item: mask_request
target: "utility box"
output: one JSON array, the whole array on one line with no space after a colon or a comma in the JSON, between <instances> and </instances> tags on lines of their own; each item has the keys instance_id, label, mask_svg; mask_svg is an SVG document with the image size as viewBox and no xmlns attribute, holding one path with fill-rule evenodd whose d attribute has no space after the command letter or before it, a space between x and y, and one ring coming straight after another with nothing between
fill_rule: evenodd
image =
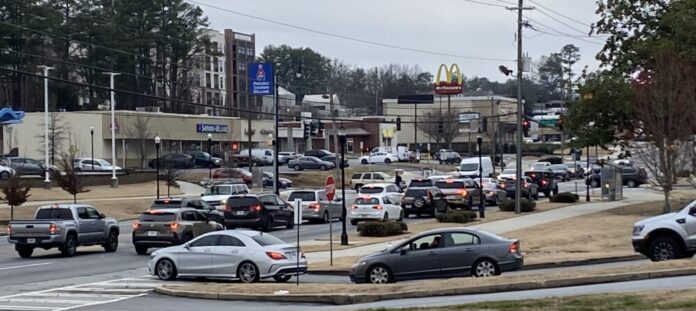
<instances>
[{"instance_id":1,"label":"utility box","mask_svg":"<svg viewBox=\"0 0 696 311\"><path fill-rule=\"evenodd\" d=\"M605 164L601 170L601 192L602 200L607 201L614 201L623 199L623 189L622 170L621 166L616 165L612 164Z\"/></svg>"},{"instance_id":2,"label":"utility box","mask_svg":"<svg viewBox=\"0 0 696 311\"><path fill-rule=\"evenodd\" d=\"M251 171L252 175L252 187L256 188L257 187L263 189L263 168L261 167L252 167Z\"/></svg>"}]
</instances>

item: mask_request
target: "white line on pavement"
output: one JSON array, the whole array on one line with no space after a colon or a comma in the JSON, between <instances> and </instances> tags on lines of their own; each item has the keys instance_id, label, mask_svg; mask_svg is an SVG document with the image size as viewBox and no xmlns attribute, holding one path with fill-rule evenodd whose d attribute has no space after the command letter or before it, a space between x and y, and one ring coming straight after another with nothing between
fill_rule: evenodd
<instances>
[{"instance_id":1,"label":"white line on pavement","mask_svg":"<svg viewBox=\"0 0 696 311\"><path fill-rule=\"evenodd\" d=\"M0 270L7 270L24 268L31 267L46 265L52 263L50 262L43 262L45 263L40 263L24 265L15 266L5 267L0 268Z\"/></svg>"}]
</instances>

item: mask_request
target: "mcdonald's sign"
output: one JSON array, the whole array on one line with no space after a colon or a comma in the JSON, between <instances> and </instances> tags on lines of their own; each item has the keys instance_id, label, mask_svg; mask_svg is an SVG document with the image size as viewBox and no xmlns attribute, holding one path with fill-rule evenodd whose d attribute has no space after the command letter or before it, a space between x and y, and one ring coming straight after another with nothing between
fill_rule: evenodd
<instances>
[{"instance_id":1,"label":"mcdonald's sign","mask_svg":"<svg viewBox=\"0 0 696 311\"><path fill-rule=\"evenodd\" d=\"M435 86L435 93L442 95L454 95L459 94L463 92L463 82L464 84L463 76L459 67L457 64L452 64L448 70L447 66L445 64L441 64L438 69L436 77ZM446 79L442 80L442 72L444 68L445 78Z\"/></svg>"}]
</instances>

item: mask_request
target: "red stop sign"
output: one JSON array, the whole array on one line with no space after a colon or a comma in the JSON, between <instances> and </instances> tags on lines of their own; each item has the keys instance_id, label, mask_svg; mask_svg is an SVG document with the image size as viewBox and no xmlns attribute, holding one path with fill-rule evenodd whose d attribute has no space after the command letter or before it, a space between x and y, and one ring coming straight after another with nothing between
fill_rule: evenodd
<instances>
[{"instance_id":1,"label":"red stop sign","mask_svg":"<svg viewBox=\"0 0 696 311\"><path fill-rule=\"evenodd\" d=\"M325 190L327 197L329 201L333 201L335 196L336 190L334 178L332 176L328 176L326 180L325 186Z\"/></svg>"}]
</instances>

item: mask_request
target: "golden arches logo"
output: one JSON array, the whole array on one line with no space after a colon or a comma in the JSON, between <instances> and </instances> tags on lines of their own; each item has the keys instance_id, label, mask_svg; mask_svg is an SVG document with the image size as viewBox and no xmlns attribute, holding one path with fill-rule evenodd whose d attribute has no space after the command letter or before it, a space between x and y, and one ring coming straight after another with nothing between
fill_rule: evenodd
<instances>
[{"instance_id":1,"label":"golden arches logo","mask_svg":"<svg viewBox=\"0 0 696 311\"><path fill-rule=\"evenodd\" d=\"M442 95L454 95L462 93L464 81L463 76L459 67L457 64L452 64L448 69L445 64L441 64L438 69L436 77L435 88L435 93ZM444 68L445 78L446 79L442 80L442 72Z\"/></svg>"}]
</instances>

